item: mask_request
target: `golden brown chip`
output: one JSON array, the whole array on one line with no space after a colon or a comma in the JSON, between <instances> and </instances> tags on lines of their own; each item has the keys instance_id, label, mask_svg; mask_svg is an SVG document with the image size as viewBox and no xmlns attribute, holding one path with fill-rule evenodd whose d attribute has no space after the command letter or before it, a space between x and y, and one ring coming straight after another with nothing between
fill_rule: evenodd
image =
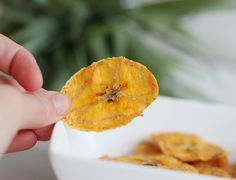
<instances>
[{"instance_id":1,"label":"golden brown chip","mask_svg":"<svg viewBox=\"0 0 236 180\"><path fill-rule=\"evenodd\" d=\"M62 89L61 92L67 96L72 101L72 106L71 110L64 120L70 127L88 131L101 131L124 125L131 121L134 118L142 113L145 108L151 104L158 94L158 87L156 79L150 71L144 66L139 63L129 60L123 57L115 57L111 58L107 58L92 64L87 67L82 69L70 78Z\"/></svg>"},{"instance_id":2,"label":"golden brown chip","mask_svg":"<svg viewBox=\"0 0 236 180\"><path fill-rule=\"evenodd\" d=\"M210 166L206 165L199 165L195 166L201 175L202 174L214 176L225 177L231 177L228 172L220 168Z\"/></svg>"},{"instance_id":3,"label":"golden brown chip","mask_svg":"<svg viewBox=\"0 0 236 180\"><path fill-rule=\"evenodd\" d=\"M225 154L224 150L216 145L208 144L198 137L190 134L178 133L163 133L159 134L155 134L151 135L152 141L158 145L163 153L170 156L174 157L180 160L185 162L204 161L208 161L222 154Z\"/></svg>"},{"instance_id":4,"label":"golden brown chip","mask_svg":"<svg viewBox=\"0 0 236 180\"><path fill-rule=\"evenodd\" d=\"M233 164L228 167L228 171L230 175L234 178L236 178L236 163Z\"/></svg>"},{"instance_id":5,"label":"golden brown chip","mask_svg":"<svg viewBox=\"0 0 236 180\"><path fill-rule=\"evenodd\" d=\"M143 141L145 142L142 142L139 144L138 145L135 149L134 152L134 154L151 155L157 155L162 154L162 153L159 147L155 146L152 142L147 141Z\"/></svg>"},{"instance_id":6,"label":"golden brown chip","mask_svg":"<svg viewBox=\"0 0 236 180\"><path fill-rule=\"evenodd\" d=\"M169 169L184 171L194 173L198 173L197 169L190 165L182 162L176 159L166 155L153 155L149 156L145 155L132 155L128 156L124 156L112 158L106 157L101 159L117 161L121 162L125 162L129 163L142 165L147 166L151 166Z\"/></svg>"},{"instance_id":7,"label":"golden brown chip","mask_svg":"<svg viewBox=\"0 0 236 180\"><path fill-rule=\"evenodd\" d=\"M201 161L193 162L192 165L206 165L214 167L216 167L226 170L228 167L228 161L227 154L222 154L220 155L215 157L207 161Z\"/></svg>"}]
</instances>

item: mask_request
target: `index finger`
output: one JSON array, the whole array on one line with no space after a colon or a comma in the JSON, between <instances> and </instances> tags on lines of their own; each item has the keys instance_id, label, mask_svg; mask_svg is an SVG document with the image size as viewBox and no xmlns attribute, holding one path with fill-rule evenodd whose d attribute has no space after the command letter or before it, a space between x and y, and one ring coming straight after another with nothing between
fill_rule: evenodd
<instances>
[{"instance_id":1,"label":"index finger","mask_svg":"<svg viewBox=\"0 0 236 180\"><path fill-rule=\"evenodd\" d=\"M3 35L0 34L0 71L2 71L7 74L10 75L16 79L19 84L27 90L29 91L33 91L37 90L42 87L43 81L42 75L34 57L33 57L31 53L21 46L11 40Z\"/></svg>"}]
</instances>

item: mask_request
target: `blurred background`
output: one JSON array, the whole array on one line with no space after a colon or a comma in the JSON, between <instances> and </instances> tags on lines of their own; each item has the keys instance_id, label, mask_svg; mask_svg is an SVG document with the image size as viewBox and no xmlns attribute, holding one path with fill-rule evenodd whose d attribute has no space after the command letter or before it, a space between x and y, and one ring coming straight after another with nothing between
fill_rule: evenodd
<instances>
[{"instance_id":1,"label":"blurred background","mask_svg":"<svg viewBox=\"0 0 236 180\"><path fill-rule=\"evenodd\" d=\"M48 89L59 90L69 77L81 68L103 58L111 56L124 56L142 63L148 67L158 79L160 87L160 93L164 95L230 105L236 105L236 34L236 13L234 0L112 0L26 0L0 0L0 33L6 35L25 47L35 56L43 72L44 78L44 87ZM0 179L4 179L4 174L11 175L13 180L16 174L18 179L29 179L30 175L40 179L55 179L49 165L46 153L47 145L39 143L37 147L29 151L6 156L0 163ZM36 163L33 157L38 157L40 163L37 171L33 168ZM15 166L17 174L10 173ZM25 171L29 174L21 173Z\"/></svg>"},{"instance_id":2,"label":"blurred background","mask_svg":"<svg viewBox=\"0 0 236 180\"><path fill-rule=\"evenodd\" d=\"M8 36L31 51L39 63L44 75L44 87L48 89L59 90L68 78L79 69L105 57L118 56L124 56L145 64L156 76L160 85L160 94L165 95L186 98L191 98L216 102L234 104L236 98L235 75L234 71L236 54L234 51L236 46L235 27L235 1L231 0L120 0L113 1L105 0L30 0L0 0L0 33Z\"/></svg>"}]
</instances>

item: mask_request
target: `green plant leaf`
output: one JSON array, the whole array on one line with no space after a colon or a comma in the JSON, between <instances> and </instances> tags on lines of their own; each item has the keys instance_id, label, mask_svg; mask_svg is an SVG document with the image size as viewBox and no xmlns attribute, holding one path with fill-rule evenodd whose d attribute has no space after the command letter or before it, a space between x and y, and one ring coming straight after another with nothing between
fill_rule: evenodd
<instances>
[{"instance_id":1,"label":"green plant leaf","mask_svg":"<svg viewBox=\"0 0 236 180\"><path fill-rule=\"evenodd\" d=\"M192 14L207 10L212 9L212 10L222 8L222 7L227 8L232 8L232 5L235 6L234 2L230 0L180 0L171 0L173 1L168 1L156 2L150 3L139 7L134 11L139 11L140 14L152 14L152 17L155 13L157 15L161 15L170 16L176 19L176 18L181 17L187 15L192 15Z\"/></svg>"},{"instance_id":2,"label":"green plant leaf","mask_svg":"<svg viewBox=\"0 0 236 180\"><path fill-rule=\"evenodd\" d=\"M95 25L95 26L90 27L90 29L88 29L86 36L88 49L91 56L92 60L101 59L105 57L109 57L110 55L110 54L106 40L108 34L108 30L106 27L100 26Z\"/></svg>"},{"instance_id":3,"label":"green plant leaf","mask_svg":"<svg viewBox=\"0 0 236 180\"><path fill-rule=\"evenodd\" d=\"M176 95L175 91L172 87L174 80L171 72L182 67L182 63L177 63L178 59L159 49L154 49L147 41L144 37L148 35L166 45L187 55L195 57L204 57L204 52L197 38L183 26L182 21L186 17L209 10L233 8L236 1L227 0L155 0L150 3L143 3L142 5L129 8L125 3L131 0L126 1L122 0L111 1L107 0L44 0L1 0L0 4L3 10L0 16L0 32L10 37L30 50L36 58L43 72L45 82L44 87L46 88L59 90L70 75L94 61L105 58L109 56L126 56L129 58L134 59L148 66L158 79L161 89L161 94L172 95Z\"/></svg>"}]
</instances>

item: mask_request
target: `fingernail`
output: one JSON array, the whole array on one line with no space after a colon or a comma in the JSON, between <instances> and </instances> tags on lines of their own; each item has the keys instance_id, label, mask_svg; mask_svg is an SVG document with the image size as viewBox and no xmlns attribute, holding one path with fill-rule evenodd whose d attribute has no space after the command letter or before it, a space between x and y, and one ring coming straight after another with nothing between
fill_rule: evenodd
<instances>
[{"instance_id":1,"label":"fingernail","mask_svg":"<svg viewBox=\"0 0 236 180\"><path fill-rule=\"evenodd\" d=\"M57 114L57 115L62 116L66 114L69 110L70 106L70 103L67 97L63 95L58 93L59 94L56 94L52 96L52 100L54 105L55 110Z\"/></svg>"}]
</instances>

